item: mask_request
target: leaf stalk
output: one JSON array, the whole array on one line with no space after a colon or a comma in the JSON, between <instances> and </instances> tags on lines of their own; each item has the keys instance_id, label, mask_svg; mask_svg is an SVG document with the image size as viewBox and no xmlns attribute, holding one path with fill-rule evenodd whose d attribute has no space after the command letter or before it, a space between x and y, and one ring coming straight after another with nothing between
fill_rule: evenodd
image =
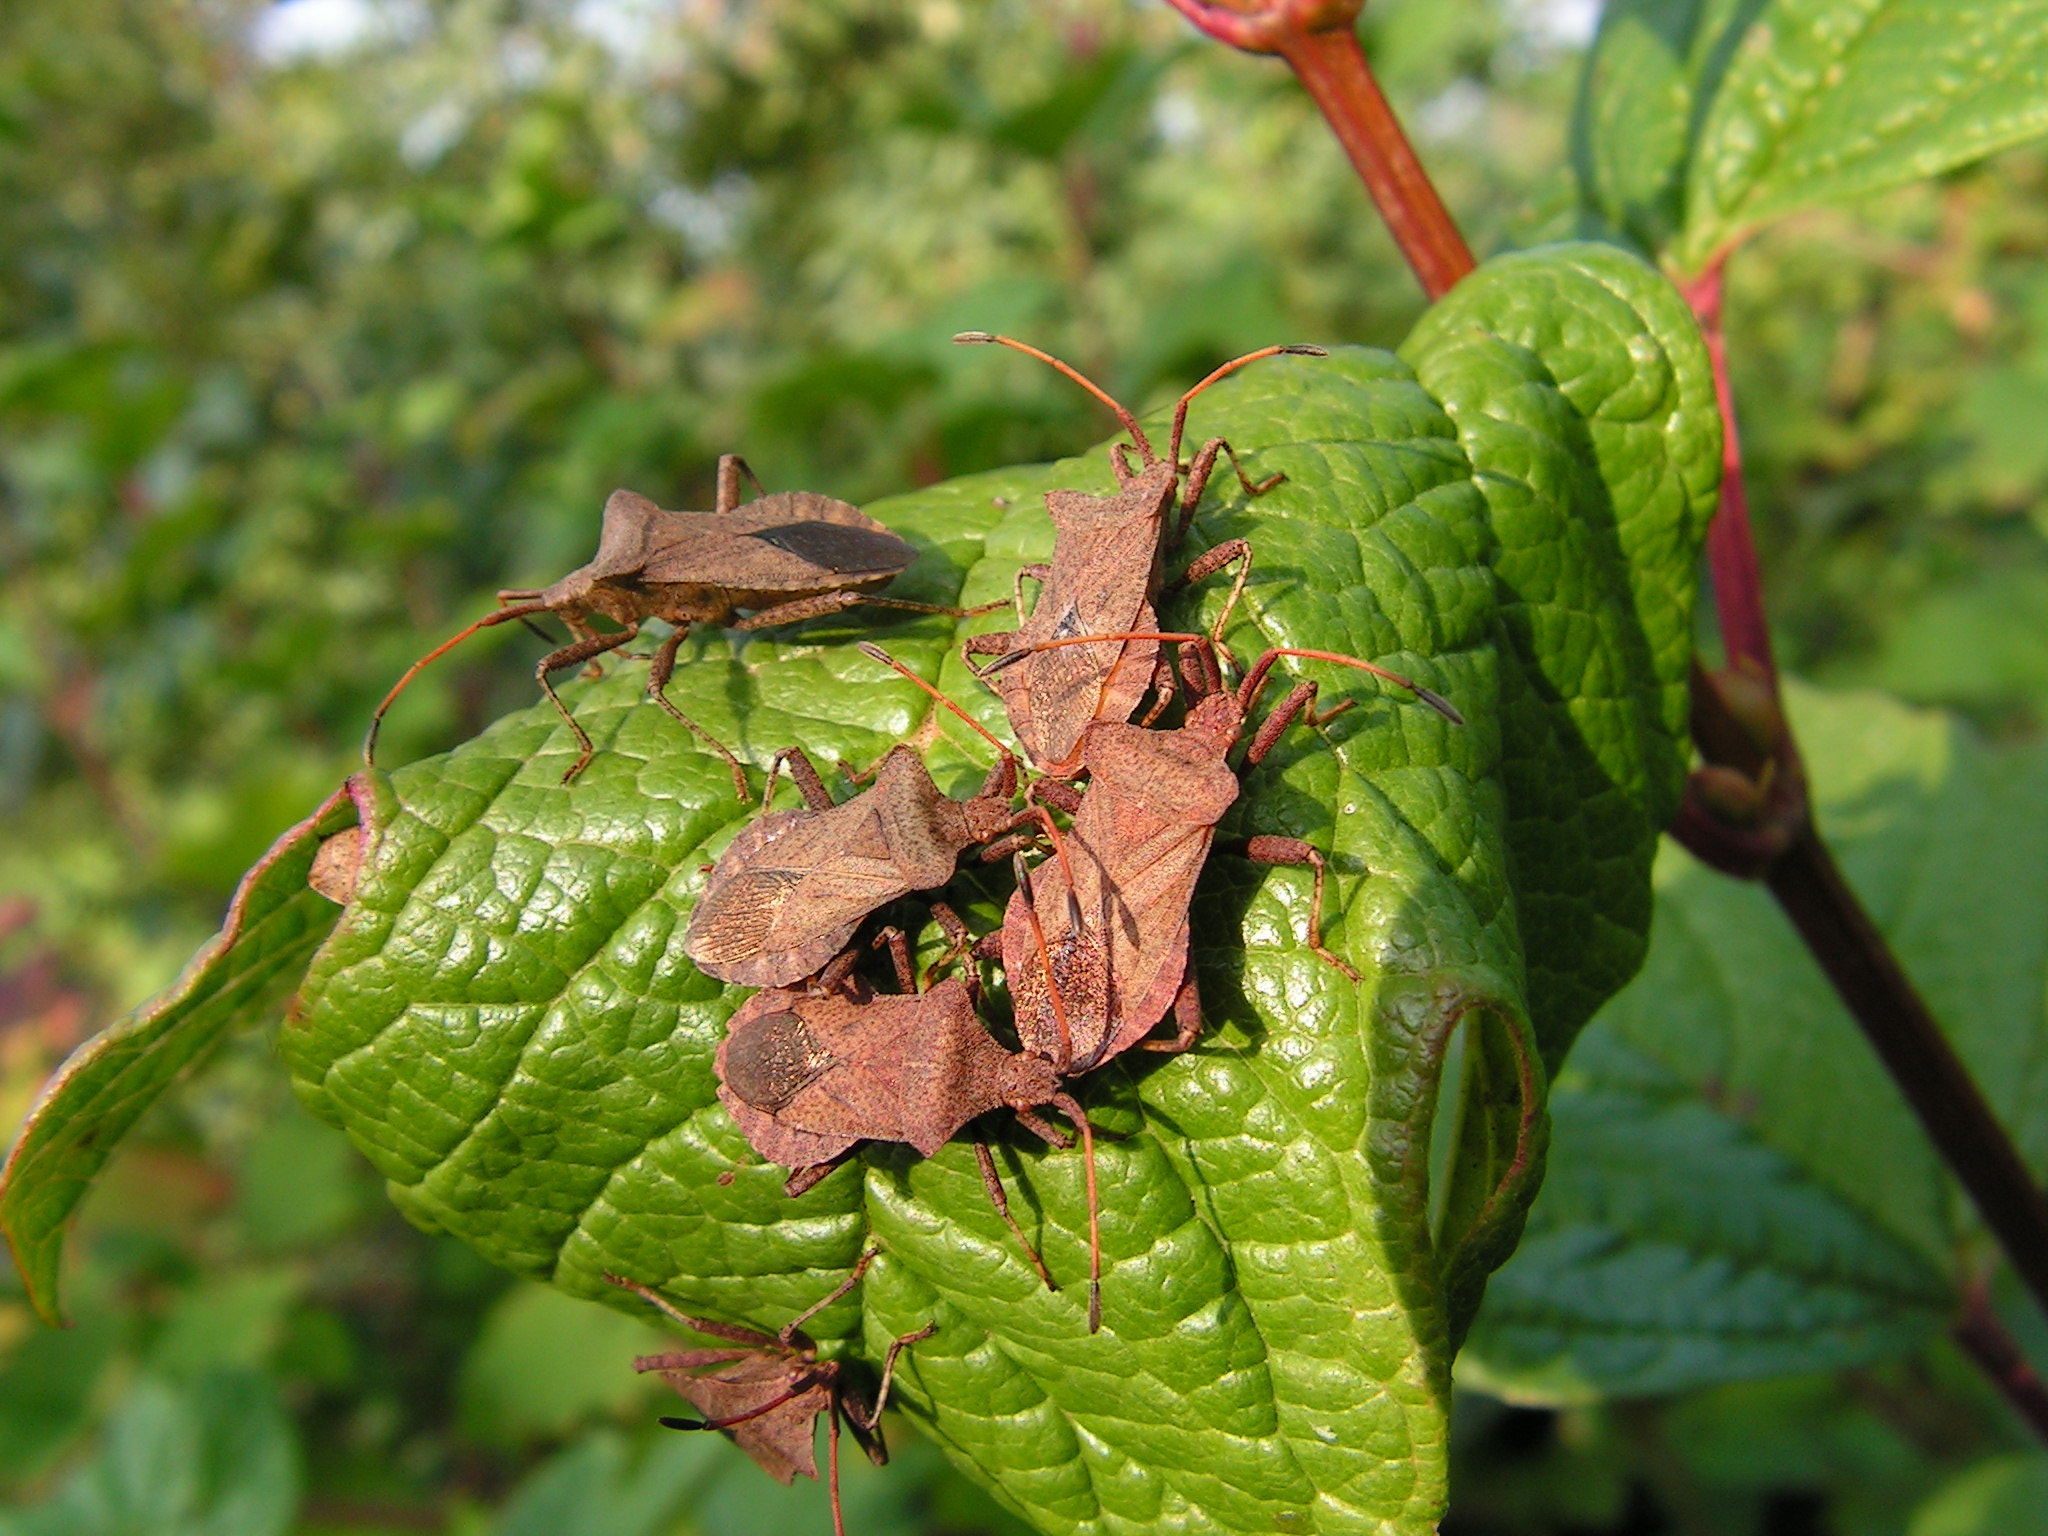
<instances>
[{"instance_id":1,"label":"leaf stalk","mask_svg":"<svg viewBox=\"0 0 2048 1536\"><path fill-rule=\"evenodd\" d=\"M1764 609L1760 569L1750 524L1722 321L1723 259L1719 259L1683 290L1708 342L1724 429L1724 470L1720 503L1707 540L1714 597L1729 668L1714 675L1695 663L1692 680L1692 733L1706 765L1692 774L1671 835L1702 861L1730 877L1761 880L1789 919L2037 1304L2048 1313L2048 1201L2014 1143L1836 862L1815 826L1798 746L1785 717ZM1731 814L1728 783L1748 786L1755 798L1747 814ZM1988 1353L1963 1340L1973 1359L2013 1398ZM2015 1400L2016 1409L2048 1441L2048 1423Z\"/></svg>"}]
</instances>

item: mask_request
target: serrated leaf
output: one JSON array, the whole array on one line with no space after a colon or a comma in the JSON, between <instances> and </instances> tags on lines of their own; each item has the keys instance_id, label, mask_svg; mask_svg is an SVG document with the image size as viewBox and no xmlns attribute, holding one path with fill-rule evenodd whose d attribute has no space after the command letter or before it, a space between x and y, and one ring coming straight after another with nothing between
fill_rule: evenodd
<instances>
[{"instance_id":1,"label":"serrated leaf","mask_svg":"<svg viewBox=\"0 0 2048 1536\"><path fill-rule=\"evenodd\" d=\"M177 1077L231 1027L269 1016L291 990L340 911L336 904L310 891L306 881L321 839L350 826L356 813L345 792L338 792L310 817L284 834L243 880L230 905L222 930L190 963L175 985L87 1043L53 1077L24 1124L0 1174L0 1221L31 1300L46 1321L56 1322L63 1225L88 1189L117 1142Z\"/></svg>"},{"instance_id":2,"label":"serrated leaf","mask_svg":"<svg viewBox=\"0 0 2048 1536\"><path fill-rule=\"evenodd\" d=\"M1648 925L1648 871L1658 835L1673 814L1687 759L1686 694L1696 557L1719 485L1720 427L1703 341L1678 294L1640 262L1609 246L1565 245L1495 260L1473 275L1425 317L1403 350L1457 425L1496 533L1488 567L1497 585L1504 658L1500 710L1512 869L1528 966L1531 1007L1548 1064L1557 1065L1582 1023L1640 966Z\"/></svg>"},{"instance_id":3,"label":"serrated leaf","mask_svg":"<svg viewBox=\"0 0 2048 1536\"><path fill-rule=\"evenodd\" d=\"M1575 133L1576 158L1588 207L1690 273L1754 229L1812 205L1861 196L1943 172L2048 131L2048 3L2036 0L1611 0L1588 66Z\"/></svg>"},{"instance_id":4,"label":"serrated leaf","mask_svg":"<svg viewBox=\"0 0 2048 1536\"><path fill-rule=\"evenodd\" d=\"M1369 973L1362 994L1300 946L1308 881L1220 857L1196 911L1211 1042L1146 1074L1106 1074L1086 1086L1091 1113L1120 1139L1102 1146L1106 1328L1085 1328L1086 1225L1080 1160L1006 1140L1000 1154L1016 1205L1067 1288L1047 1294L998 1223L964 1144L924 1162L886 1148L791 1203L715 1102L710 1058L739 996L696 974L678 945L703 864L744 820L717 761L643 702L636 672L570 694L602 752L572 792L558 785L565 734L546 710L512 717L447 758L400 772L376 817L354 904L315 966L285 1048L308 1105L348 1126L411 1215L454 1232L499 1262L594 1297L607 1270L655 1283L695 1310L774 1327L834 1283L873 1237L884 1247L861 1298L820 1320L821 1338L863 1329L870 1347L939 1318L898 1378L904 1398L1003 1495L1047 1529L1352 1529L1427 1525L1442 1501L1446 1321L1430 1261L1419 1163L1445 1036L1463 1012L1489 1010L1520 1030L1519 966L1498 831L1484 507L1443 415L1393 357L1361 351L1313 364L1257 369L1195 419L1196 432L1227 429L1255 476L1285 468L1291 480L1250 511L1231 504L1202 530L1251 528L1262 544L1236 646L1249 655L1270 639L1353 652L1420 673L1475 716L1463 732L1388 690L1327 676L1325 697L1360 700L1316 737L1302 731L1252 775L1234 833L1305 834L1336 853L1331 941ZM735 660L719 641L678 674L680 706L757 757L799 740L820 760L869 761L930 714L924 696L844 646L755 641ZM954 483L873 509L921 547L969 545L964 600L1007 594L1018 561L1045 553L1044 487L1110 488L1102 453L1068 463ZM942 623L884 626L886 646L995 723L1001 709L970 682ZM957 791L979 776L957 752L933 757ZM1355 571L1339 588L1309 586L1303 568Z\"/></svg>"},{"instance_id":5,"label":"serrated leaf","mask_svg":"<svg viewBox=\"0 0 2048 1536\"><path fill-rule=\"evenodd\" d=\"M1831 1368L1912 1350L1950 1319L1978 1262L1975 1218L1826 982L1760 890L1721 879L1671 848L1660 865L1657 936L1642 976L1602 1013L1557 1083L1552 1168L1520 1253L1495 1277L1461 1369L1497 1389L1542 1399L1666 1391L1744 1376ZM1796 691L1790 702L1831 846L2032 1165L2048 1161L2048 749L1988 749L1953 719L1868 696Z\"/></svg>"},{"instance_id":6,"label":"serrated leaf","mask_svg":"<svg viewBox=\"0 0 2048 1536\"><path fill-rule=\"evenodd\" d=\"M1231 639L1241 656L1275 643L1349 652L1416 675L1466 710L1465 730L1355 673L1315 668L1324 697L1358 706L1283 743L1247 780L1192 914L1209 1031L1185 1057L1123 1062L1079 1085L1103 1140L1105 1330L1085 1333L1086 1210L1080 1160L1004 1130L997 1146L1014 1207L1066 1287L1046 1293L998 1223L965 1144L925 1161L880 1147L793 1203L716 1104L711 1056L741 994L695 972L679 943L706 864L746 819L720 761L646 703L638 667L564 690L600 753L572 790L558 783L573 748L556 715L536 705L445 756L357 784L365 841L351 903L314 966L282 1044L304 1102L350 1132L409 1216L573 1294L631 1306L605 1272L657 1285L692 1311L773 1328L835 1284L872 1239L884 1250L859 1294L815 1320L815 1336L874 1361L894 1336L939 1321L899 1372L901 1399L984 1483L1047 1531L1426 1531L1442 1511L1449 1360L1488 1273L1511 1246L1542 1164L1544 1076L1523 985L1521 889L1548 899L1585 871L1541 809L1551 785L1503 769L1504 737L1537 743L1548 773L1596 760L1612 814L1602 859L1677 794L1674 690L1703 498L1691 466L1716 459L1699 342L1662 280L1612 251L1562 247L1479 274L1408 354L1446 382L1448 413L1399 358L1360 349L1249 368L1197 402L1191 437L1226 432L1254 476L1284 470L1287 482L1257 502L1215 481L1196 543L1248 536L1258 552ZM995 725L1001 709L966 673L945 621L853 618L779 637L694 636L672 689L680 706L755 763L796 742L821 761L864 763L909 736L955 793L978 781L987 750L843 641L864 631ZM1006 597L1017 565L1048 552L1045 488L1110 489L1105 454L948 483L871 509L920 548L904 596ZM1355 987L1305 949L1306 874L1258 869L1226 851L1249 832L1307 837L1332 859L1325 937L1365 975ZM1427 1148L1449 1036L1475 1024L1443 1229L1431 1232ZM1584 897L1598 923L1641 925L1648 829ZM1533 535L1606 555L1553 599L1532 592L1522 544ZM1551 1040L1622 977L1618 946L1596 960L1616 974L1544 1007ZM1574 716L1569 687L1612 691L1612 709ZM1169 623L1214 610L1219 592L1169 604Z\"/></svg>"}]
</instances>

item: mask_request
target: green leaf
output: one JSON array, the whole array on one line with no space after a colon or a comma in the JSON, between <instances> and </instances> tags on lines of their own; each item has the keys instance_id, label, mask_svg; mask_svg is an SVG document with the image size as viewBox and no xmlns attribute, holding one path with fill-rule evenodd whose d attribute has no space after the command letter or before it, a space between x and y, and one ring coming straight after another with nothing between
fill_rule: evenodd
<instances>
[{"instance_id":1,"label":"green leaf","mask_svg":"<svg viewBox=\"0 0 2048 1536\"><path fill-rule=\"evenodd\" d=\"M1993 1457L1956 1475L1915 1511L1908 1529L1910 1536L2048 1536L2048 1458L2036 1451Z\"/></svg>"},{"instance_id":2,"label":"green leaf","mask_svg":"<svg viewBox=\"0 0 2048 1536\"><path fill-rule=\"evenodd\" d=\"M270 1536L285 1536L300 1501L298 1454L289 1423L270 1386L257 1377L237 1373L207 1376L189 1387L175 1388L147 1376L136 1382L108 1422L102 1446L46 1504L0 1517L0 1536Z\"/></svg>"},{"instance_id":3,"label":"green leaf","mask_svg":"<svg viewBox=\"0 0 2048 1536\"><path fill-rule=\"evenodd\" d=\"M622 1361L671 1347L649 1324L577 1303L557 1290L518 1284L491 1308L479 1336L464 1358L458 1396L463 1431L474 1439L515 1449L532 1440L564 1437L591 1416L646 1399L662 1383L658 1377L638 1377L619 1368Z\"/></svg>"},{"instance_id":4,"label":"green leaf","mask_svg":"<svg viewBox=\"0 0 2048 1536\"><path fill-rule=\"evenodd\" d=\"M1669 286L1617 251L1569 246L1496 263L1465 285L1399 357L1361 349L1253 366L1196 402L1190 440L1226 433L1252 476L1287 475L1259 500L1216 477L1194 543L1246 536L1257 550L1230 641L1246 659L1270 644L1345 652L1405 671L1452 698L1472 722L1458 730L1398 691L1339 668L1294 663L1348 712L1290 733L1246 781L1192 909L1207 1032L1186 1056L1122 1061L1077 1085L1101 1129L1105 1329L1085 1332L1086 1221L1082 1161L999 1124L996 1153L1020 1218L1064 1287L1044 1290L991 1210L966 1144L927 1160L877 1147L792 1202L717 1104L711 1058L741 993L698 974L679 946L706 865L748 818L720 761L646 702L638 665L563 692L600 751L573 788L559 783L574 747L556 714L537 704L442 757L357 782L362 855L348 908L315 962L281 1043L303 1103L349 1132L410 1218L572 1295L633 1307L604 1274L655 1284L691 1312L774 1328L832 1287L871 1242L883 1250L861 1291L810 1326L827 1347L877 1361L893 1337L938 1322L899 1371L901 1401L996 1495L1045 1530L1424 1531L1441 1515L1450 1360L1489 1272L1511 1248L1542 1167L1544 1066L1641 952L1653 834L1678 792L1690 574L1719 452L1703 351ZM1000 703L972 682L943 619L856 615L777 636L694 635L672 688L678 705L755 764L798 742L819 762L867 763L904 738L925 742L941 785L966 793L988 749L845 641L864 632L1000 729ZM1106 453L950 482L872 508L921 550L900 595L971 602L1008 596L1017 565L1049 552L1043 490L1112 488ZM1331 858L1325 936L1365 977L1355 986L1305 948L1307 873L1255 867L1228 850L1257 832L1308 838ZM1442 1220L1431 1229L1428 1154L1446 1048L1470 1021ZM1586 967L1524 967L1527 932L1586 938ZM1221 582L1167 603L1171 625L1216 612ZM980 909L1000 890L970 879Z\"/></svg>"},{"instance_id":5,"label":"green leaf","mask_svg":"<svg viewBox=\"0 0 2048 1536\"><path fill-rule=\"evenodd\" d=\"M1459 428L1496 534L1488 565L1497 586L1504 655L1500 709L1511 862L1529 972L1530 1003L1547 1061L1554 1069L1581 1025L1640 965L1648 928L1648 871L1658 835L1674 813L1688 755L1686 690L1697 552L1719 488L1720 428L1704 346L1680 296L1633 257L1601 245L1567 245L1494 260L1425 317L1403 350Z\"/></svg>"},{"instance_id":6,"label":"green leaf","mask_svg":"<svg viewBox=\"0 0 2048 1536\"><path fill-rule=\"evenodd\" d=\"M1494 1279L1461 1369L1492 1389L1543 1399L1664 1392L1738 1377L1833 1368L1914 1350L1951 1318L1976 1264L1976 1221L1866 1043L1763 891L1717 877L1670 848L1660 863L1657 936L1642 976L1603 1012L1556 1083L1552 1167L1520 1252ZM2048 1167L2048 1003L2048 747L1990 749L1952 719L1866 695L1794 691L1791 705L1825 828L1843 866L2033 1166Z\"/></svg>"},{"instance_id":7,"label":"green leaf","mask_svg":"<svg viewBox=\"0 0 2048 1536\"><path fill-rule=\"evenodd\" d=\"M1085 1332L1086 1225L1081 1162L1004 1133L998 1154L1015 1204L1065 1288L1046 1293L991 1211L967 1145L922 1162L883 1148L792 1203L716 1104L710 1059L740 993L695 973L678 946L701 866L753 812L735 803L720 763L644 702L638 669L568 694L601 753L572 791L559 786L567 735L549 710L515 715L449 756L399 772L374 812L357 897L314 967L284 1047L306 1103L348 1127L413 1217L451 1231L500 1263L585 1296L615 1298L607 1270L659 1285L688 1309L773 1328L834 1284L872 1239L884 1248L861 1297L818 1320L821 1339L863 1331L868 1352L937 1318L899 1377L903 1399L1005 1499L1051 1531L1187 1521L1232 1530L1426 1524L1441 1505L1448 1327L1428 1251L1422 1166L1437 1062L1459 1016L1488 1011L1520 1031L1519 964L1498 824L1485 509L1443 415L1395 358L1357 350L1325 361L1248 369L1239 388L1203 401L1195 432L1229 431L1252 473L1291 477L1253 510L1219 497L1202 539L1250 530L1261 544L1237 649L1278 642L1355 652L1420 674L1474 716L1461 732L1392 690L1325 668L1325 698L1360 702L1317 735L1299 731L1254 774L1231 837L1259 831L1305 834L1335 853L1331 942L1369 973L1362 992L1300 947L1309 880L1219 855L1195 912L1211 1036L1201 1049L1142 1074L1105 1073L1084 1088L1103 1128L1105 1329ZM731 649L714 638L677 675L679 706L757 760L794 741L821 761L868 762L931 713L925 696L847 647L806 637ZM1017 563L1046 553L1040 491L1055 483L1109 489L1106 454L955 483L877 506L876 515L962 572L966 601L1007 594ZM995 723L1001 706L973 686L938 619L881 626L886 647ZM979 765L942 748L934 772L958 792L979 778ZM1342 584L1309 586L1304 570L1347 572Z\"/></svg>"},{"instance_id":8,"label":"green leaf","mask_svg":"<svg viewBox=\"0 0 2048 1536\"><path fill-rule=\"evenodd\" d=\"M46 1321L56 1321L63 1227L114 1147L173 1080L231 1027L269 1017L297 981L306 962L331 929L339 909L305 883L321 840L352 824L356 808L339 791L310 817L283 835L241 882L220 933L195 956L175 985L87 1043L65 1063L30 1113L0 1174L0 1221L32 1301Z\"/></svg>"},{"instance_id":9,"label":"green leaf","mask_svg":"<svg viewBox=\"0 0 2048 1536\"><path fill-rule=\"evenodd\" d=\"M2048 131L2048 5L2041 0L1612 0L1589 62L1574 137L1583 194L1590 209L1691 273L1757 228L1816 204L1861 196L1941 173Z\"/></svg>"}]
</instances>

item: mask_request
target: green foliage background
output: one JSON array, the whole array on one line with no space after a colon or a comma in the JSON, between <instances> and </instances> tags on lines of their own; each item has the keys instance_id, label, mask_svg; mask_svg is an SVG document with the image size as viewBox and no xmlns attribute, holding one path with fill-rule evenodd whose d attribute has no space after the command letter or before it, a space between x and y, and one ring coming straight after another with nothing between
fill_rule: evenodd
<instances>
[{"instance_id":1,"label":"green foliage background","mask_svg":"<svg viewBox=\"0 0 2048 1536\"><path fill-rule=\"evenodd\" d=\"M1204 46L1167 13L1090 4L779 2L655 21L615 48L571 5L448 2L394 11L340 57L261 62L246 45L257 10L233 0L21 0L0 25L0 1111L10 1122L71 1043L163 984L212 928L236 876L347 769L367 710L405 662L508 586L584 559L597 505L615 483L689 505L719 451L740 446L769 480L865 499L957 474L1076 450L1102 423L1060 382L942 345L968 325L1029 333L1138 400L1157 401L1229 351L1279 338L1398 343L1421 304L1322 126L1281 71ZM1713 978L1714 956L1770 928L1762 903L1671 860L1660 893L1664 929L1691 936L1597 1026L1561 1083L1553 1186L1467 1357L1476 1385L1570 1406L1537 1412L1466 1392L1452 1452L1458 1530L1629 1529L1651 1509L1699 1530L1967 1531L2024 1501L2041 1468L1938 1332L1969 1231L1902 1126L1770 1103L1786 1022L1834 1018L1783 945ZM288 1104L268 1040L240 1039L152 1116L86 1211L68 1333L39 1332L18 1300L0 1309L0 1480L21 1509L0 1530L405 1530L658 1532L826 1528L815 1489L785 1495L718 1444L648 1436L652 1401L615 1366L653 1334L506 1277L398 1220L346 1144ZM1730 324L1777 631L1800 672L1959 713L1814 701L1810 748L1887 921L1928 933L1916 962L1946 1012L2040 1028L2040 899L2023 858L1978 893L1925 846L1927 808L2004 797L1972 848L2039 821L2036 735L2048 705L2048 438L2048 156L2030 152L1773 229L1732 268ZM1479 0L1375 0L1368 46L1481 249L1570 232L1569 125L1579 60L1519 6ZM530 698L528 651L507 641L423 679L385 735L391 762L439 749ZM914 1440L885 1477L854 1476L847 1513L860 1532L1011 1528ZM1779 1230L1812 1239L1731 1267L1753 1217L1731 1201L1723 1246L1700 1199L1774 1159ZM1615 1255L1614 1295L1681 1299L1611 1338L1567 1315L1601 1251ZM1975 983L1949 913L2005 910L2006 991ZM1598 1178L1606 1134L1618 1160L1672 1172L1642 1196L1662 1250ZM1642 1337L1697 1333L1645 1360Z\"/></svg>"}]
</instances>

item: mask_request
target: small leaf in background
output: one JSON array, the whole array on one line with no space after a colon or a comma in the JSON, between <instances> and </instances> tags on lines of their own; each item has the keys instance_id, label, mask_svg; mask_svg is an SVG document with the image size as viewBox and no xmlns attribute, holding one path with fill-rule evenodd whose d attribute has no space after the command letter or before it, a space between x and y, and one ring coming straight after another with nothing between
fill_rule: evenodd
<instances>
[{"instance_id":1,"label":"small leaf in background","mask_svg":"<svg viewBox=\"0 0 2048 1536\"><path fill-rule=\"evenodd\" d=\"M12 1301L0 1308L0 1333L8 1340L0 1349L0 1488L10 1489L32 1482L89 1421L101 1375L114 1355L121 1330L112 1314L102 1311L83 1317L73 1329L57 1330L37 1326L27 1306Z\"/></svg>"},{"instance_id":2,"label":"small leaf in background","mask_svg":"<svg viewBox=\"0 0 2048 1536\"><path fill-rule=\"evenodd\" d=\"M637 1448L615 1429L598 1429L581 1436L540 1467L517 1488L489 1530L489 1536L671 1536L707 1486L743 1455L716 1435L675 1433L640 1438ZM695 1531L694 1520L682 1529Z\"/></svg>"},{"instance_id":3,"label":"small leaf in background","mask_svg":"<svg viewBox=\"0 0 2048 1536\"><path fill-rule=\"evenodd\" d=\"M630 1404L646 1405L668 1389L658 1376L641 1376L631 1368L635 1356L680 1346L653 1326L576 1301L549 1287L518 1283L496 1302L465 1359L458 1388L459 1416L465 1432L484 1443L509 1447L566 1434L594 1415L615 1414Z\"/></svg>"},{"instance_id":4,"label":"small leaf in background","mask_svg":"<svg viewBox=\"0 0 2048 1536\"><path fill-rule=\"evenodd\" d=\"M241 883L220 934L195 956L172 988L103 1032L69 1058L25 1123L0 1172L0 1221L31 1299L45 1319L56 1321L63 1227L120 1139L181 1073L232 1027L272 1017L337 917L339 908L306 885L321 840L352 824L357 812L341 791L310 817L285 833Z\"/></svg>"},{"instance_id":5,"label":"small leaf in background","mask_svg":"<svg viewBox=\"0 0 2048 1536\"><path fill-rule=\"evenodd\" d=\"M1642 976L1602 1011L1559 1080L1551 1101L1558 1128L1548 1177L1521 1250L1494 1279L1461 1369L1494 1389L1538 1401L1663 1392L1748 1376L1826 1369L1908 1353L1949 1322L1975 1269L1976 1221L1830 988L1760 889L1723 880L1669 847L1660 863L1658 927ZM2038 1069L2048 1010L2048 747L1989 748L1955 720L1864 694L1794 691L1791 714L1814 781L1819 820L1847 872L2031 1164L2048 1169L2048 1079Z\"/></svg>"},{"instance_id":6,"label":"small leaf in background","mask_svg":"<svg viewBox=\"0 0 2048 1536\"><path fill-rule=\"evenodd\" d=\"M2048 1536L2048 1456L2037 1450L1992 1458L1952 1478L1913 1512L1906 1536Z\"/></svg>"},{"instance_id":7,"label":"small leaf in background","mask_svg":"<svg viewBox=\"0 0 2048 1536\"><path fill-rule=\"evenodd\" d=\"M1607 6L1586 78L1573 138L1583 197L1599 217L1692 274L1754 229L1816 204L1853 198L1935 175L2048 131L2048 4L2033 0L1614 0Z\"/></svg>"},{"instance_id":8,"label":"small leaf in background","mask_svg":"<svg viewBox=\"0 0 2048 1536\"><path fill-rule=\"evenodd\" d=\"M145 1378L132 1388L105 1426L97 1452L70 1474L49 1501L15 1514L0 1514L1 1536L285 1536L299 1505L299 1464L291 1428L273 1389L259 1378L233 1373L208 1375L184 1387Z\"/></svg>"},{"instance_id":9,"label":"small leaf in background","mask_svg":"<svg viewBox=\"0 0 2048 1536\"><path fill-rule=\"evenodd\" d=\"M251 1143L240 1162L236 1195L239 1224L246 1241L258 1251L267 1252L314 1244L345 1229L364 1206L367 1190L360 1159L340 1133L302 1113L288 1113L274 1120Z\"/></svg>"},{"instance_id":10,"label":"small leaf in background","mask_svg":"<svg viewBox=\"0 0 2048 1536\"><path fill-rule=\"evenodd\" d=\"M152 1368L168 1377L193 1378L220 1367L253 1370L267 1364L285 1334L289 1312L305 1287L305 1276L296 1266L274 1266L257 1269L211 1273L199 1284L180 1293L148 1353Z\"/></svg>"}]
</instances>

